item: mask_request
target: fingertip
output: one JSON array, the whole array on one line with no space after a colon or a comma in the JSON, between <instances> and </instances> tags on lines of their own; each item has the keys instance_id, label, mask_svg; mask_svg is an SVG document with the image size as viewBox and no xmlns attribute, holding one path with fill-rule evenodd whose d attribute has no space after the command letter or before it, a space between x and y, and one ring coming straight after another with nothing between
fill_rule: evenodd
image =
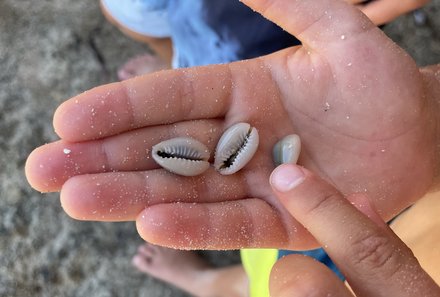
<instances>
[{"instance_id":1,"label":"fingertip","mask_svg":"<svg viewBox=\"0 0 440 297\"><path fill-rule=\"evenodd\" d=\"M29 155L26 161L25 166L25 175L29 184L30 184L32 188L43 193L51 192L55 192L59 190L59 184L53 173L54 169L51 163L52 162L48 162L47 150L46 151L47 145L45 145L40 147L33 150Z\"/></svg>"},{"instance_id":2,"label":"fingertip","mask_svg":"<svg viewBox=\"0 0 440 297\"><path fill-rule=\"evenodd\" d=\"M172 234L176 232L176 226L170 225L165 222L167 222L166 218L169 216L169 212L164 207L160 207L160 205L155 206L151 206L145 209L139 213L136 219L136 228L139 234L143 240L149 243L164 246L174 246L171 243L173 238Z\"/></svg>"},{"instance_id":3,"label":"fingertip","mask_svg":"<svg viewBox=\"0 0 440 297\"><path fill-rule=\"evenodd\" d=\"M146 210L148 209L145 209L141 212L140 212L136 218L135 225L136 223L136 228L138 233L143 240L147 242L151 242L148 230L149 230L148 226L149 224L147 218L147 214Z\"/></svg>"},{"instance_id":4,"label":"fingertip","mask_svg":"<svg viewBox=\"0 0 440 297\"><path fill-rule=\"evenodd\" d=\"M66 118L66 114L65 107L67 103L63 102L62 104L58 106L54 113L53 119L52 123L54 128L55 133L62 139L66 137L63 125L63 120L67 119Z\"/></svg>"},{"instance_id":5,"label":"fingertip","mask_svg":"<svg viewBox=\"0 0 440 297\"><path fill-rule=\"evenodd\" d=\"M64 183L61 189L60 196L61 204L65 212L71 217L78 220L103 221L111 222L130 221L134 219L135 215L139 212L137 204L134 206L124 200L124 195L130 196L130 192L126 192L124 185L126 180L122 180L123 176L115 176L112 174L90 174L88 175L80 175L71 177ZM114 186L115 181L119 179L120 185Z\"/></svg>"},{"instance_id":6,"label":"fingertip","mask_svg":"<svg viewBox=\"0 0 440 297\"><path fill-rule=\"evenodd\" d=\"M292 292L295 292L295 296L307 296L311 295L316 296L351 296L340 279L323 264L310 257L302 255L290 255L280 259L274 266L271 272L269 285L271 296L292 296Z\"/></svg>"},{"instance_id":7,"label":"fingertip","mask_svg":"<svg viewBox=\"0 0 440 297\"><path fill-rule=\"evenodd\" d=\"M39 174L38 170L39 166L38 161L37 163L38 157L38 152L39 148L35 148L29 155L26 161L25 166L25 175L29 184L36 190L44 192L43 187L41 187L40 183L38 178Z\"/></svg>"},{"instance_id":8,"label":"fingertip","mask_svg":"<svg viewBox=\"0 0 440 297\"><path fill-rule=\"evenodd\" d=\"M77 220L100 221L104 221L113 222L130 220L130 213L126 210L121 210L121 204L119 200L112 197L113 191L108 181L100 179L99 175L89 174L91 175L84 175L74 176L68 179L63 185L60 192L60 197L61 205L65 212L72 218Z\"/></svg>"},{"instance_id":9,"label":"fingertip","mask_svg":"<svg viewBox=\"0 0 440 297\"><path fill-rule=\"evenodd\" d=\"M30 153L25 165L25 174L31 186L37 190L44 192L52 192L59 191L64 183L72 176L80 174L84 171L99 171L98 165L102 166L97 156L93 155L95 163L87 161L87 157L85 159L81 156L87 156L88 147L63 141L58 141L38 147Z\"/></svg>"},{"instance_id":10,"label":"fingertip","mask_svg":"<svg viewBox=\"0 0 440 297\"><path fill-rule=\"evenodd\" d=\"M83 93L64 102L55 110L53 120L53 125L55 133L62 139L68 141L72 142L79 141L87 139L86 131L84 129L80 129L83 125L86 118L84 110L81 104Z\"/></svg>"},{"instance_id":11,"label":"fingertip","mask_svg":"<svg viewBox=\"0 0 440 297\"><path fill-rule=\"evenodd\" d=\"M118 82L96 87L86 91L62 103L55 111L53 119L53 124L56 134L62 139L71 142L77 142L101 138L118 133L125 129L125 125L130 121L131 117L130 113L125 112L126 102L126 94L121 83Z\"/></svg>"},{"instance_id":12,"label":"fingertip","mask_svg":"<svg viewBox=\"0 0 440 297\"><path fill-rule=\"evenodd\" d=\"M82 183L81 184L81 179L76 177L72 177L65 182L62 187L60 193L60 197L61 205L64 211L72 218L78 220L85 220L90 219L89 213L87 205L84 205L84 201L82 198L81 191L86 189Z\"/></svg>"},{"instance_id":13,"label":"fingertip","mask_svg":"<svg viewBox=\"0 0 440 297\"><path fill-rule=\"evenodd\" d=\"M151 244L172 248L183 249L201 249L206 248L208 232L208 228L201 227L206 225L207 219L206 214L200 212L201 208L190 203L168 203L166 204L158 204L147 207L139 213L136 219L136 227L138 232L142 239Z\"/></svg>"},{"instance_id":14,"label":"fingertip","mask_svg":"<svg viewBox=\"0 0 440 297\"><path fill-rule=\"evenodd\" d=\"M279 192L284 193L288 192L292 190L304 181L305 177L305 173L302 167L292 164L282 164L275 169L272 173L270 177L270 183L274 190Z\"/></svg>"},{"instance_id":15,"label":"fingertip","mask_svg":"<svg viewBox=\"0 0 440 297\"><path fill-rule=\"evenodd\" d=\"M136 216L136 226L138 233L142 239L150 244L179 249L199 249L206 246L200 244L200 233L199 226L193 221L190 208L189 210L185 203L171 204L159 204L147 207Z\"/></svg>"}]
</instances>

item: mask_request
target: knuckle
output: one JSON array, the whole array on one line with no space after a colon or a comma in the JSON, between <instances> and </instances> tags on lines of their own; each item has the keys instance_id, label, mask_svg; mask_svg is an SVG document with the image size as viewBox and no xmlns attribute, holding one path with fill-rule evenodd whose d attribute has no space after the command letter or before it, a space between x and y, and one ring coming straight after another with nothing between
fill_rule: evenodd
<instances>
[{"instance_id":1,"label":"knuckle","mask_svg":"<svg viewBox=\"0 0 440 297\"><path fill-rule=\"evenodd\" d=\"M194 99L196 91L196 89L194 85L194 80L187 72L183 73L180 79L181 79L183 88L181 90L179 96L180 94L180 106L179 114L185 119L190 118L192 112L194 108L195 101Z\"/></svg>"},{"instance_id":2,"label":"knuckle","mask_svg":"<svg viewBox=\"0 0 440 297\"><path fill-rule=\"evenodd\" d=\"M352 253L355 264L362 266L364 271L370 271L374 274L380 271L382 275L386 276L387 274L390 276L394 274L399 268L398 251L395 247L391 239L385 235L372 233L373 234L368 234L356 241L352 245Z\"/></svg>"},{"instance_id":3,"label":"knuckle","mask_svg":"<svg viewBox=\"0 0 440 297\"><path fill-rule=\"evenodd\" d=\"M340 205L341 201L341 197L340 193L336 190L332 191L323 193L318 193L313 204L312 202L308 210L306 210L309 215L314 215L318 213L323 213L331 211L331 209L336 208Z\"/></svg>"}]
</instances>

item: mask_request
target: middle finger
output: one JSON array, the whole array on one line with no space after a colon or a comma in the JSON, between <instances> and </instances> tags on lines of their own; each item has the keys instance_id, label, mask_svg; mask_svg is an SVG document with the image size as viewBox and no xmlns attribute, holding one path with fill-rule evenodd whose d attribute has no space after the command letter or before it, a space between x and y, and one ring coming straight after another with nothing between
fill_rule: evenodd
<instances>
[{"instance_id":1,"label":"middle finger","mask_svg":"<svg viewBox=\"0 0 440 297\"><path fill-rule=\"evenodd\" d=\"M223 130L222 120L207 120L180 122L175 124L158 126L140 129L104 139L79 143L69 143L61 140L41 147L32 152L28 159L26 166L26 172L29 180L33 187L43 192L59 191L62 185L70 178L77 175L119 171L130 171L151 170L159 167L151 157L151 147L164 140L176 137L190 137L198 140L206 145L213 155L216 144Z\"/></svg>"}]
</instances>

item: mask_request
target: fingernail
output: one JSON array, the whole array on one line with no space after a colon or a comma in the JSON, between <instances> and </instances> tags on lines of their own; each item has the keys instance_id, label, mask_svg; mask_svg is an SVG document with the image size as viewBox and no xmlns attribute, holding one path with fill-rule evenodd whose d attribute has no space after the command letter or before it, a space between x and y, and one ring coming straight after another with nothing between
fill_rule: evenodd
<instances>
[{"instance_id":1,"label":"fingernail","mask_svg":"<svg viewBox=\"0 0 440 297\"><path fill-rule=\"evenodd\" d=\"M271 183L274 188L275 189L280 192L287 192L291 190L301 183L305 178L304 172L297 166L291 165L282 165L277 168L273 171L271 178Z\"/></svg>"}]
</instances>

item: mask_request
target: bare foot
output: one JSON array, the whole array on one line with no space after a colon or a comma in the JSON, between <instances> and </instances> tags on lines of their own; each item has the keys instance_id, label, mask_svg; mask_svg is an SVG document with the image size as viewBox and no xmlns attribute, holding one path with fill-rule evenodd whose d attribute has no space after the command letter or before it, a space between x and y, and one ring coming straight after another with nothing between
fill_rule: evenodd
<instances>
[{"instance_id":1,"label":"bare foot","mask_svg":"<svg viewBox=\"0 0 440 297\"><path fill-rule=\"evenodd\" d=\"M137 254L133 257L132 262L135 267L142 272L173 285L195 296L204 296L237 297L247 296L247 278L242 265L235 265L223 268L216 268L210 265L193 251L176 250L145 243L138 248Z\"/></svg>"},{"instance_id":2,"label":"bare foot","mask_svg":"<svg viewBox=\"0 0 440 297\"><path fill-rule=\"evenodd\" d=\"M132 260L133 265L140 271L166 282L174 285L189 292L193 292L194 282L195 283L203 279L203 273L213 267L192 251L175 250L146 243L140 246L137 253Z\"/></svg>"},{"instance_id":3,"label":"bare foot","mask_svg":"<svg viewBox=\"0 0 440 297\"><path fill-rule=\"evenodd\" d=\"M125 80L136 76L154 72L160 70L169 69L170 67L164 60L157 56L149 54L145 54L131 59L124 64L118 71L118 76L119 80Z\"/></svg>"}]
</instances>

